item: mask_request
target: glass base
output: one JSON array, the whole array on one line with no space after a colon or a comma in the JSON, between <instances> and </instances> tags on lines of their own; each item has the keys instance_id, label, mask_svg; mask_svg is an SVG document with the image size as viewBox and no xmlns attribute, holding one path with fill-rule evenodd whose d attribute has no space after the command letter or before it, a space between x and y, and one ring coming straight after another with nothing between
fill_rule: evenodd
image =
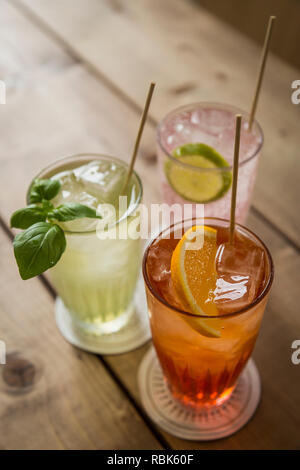
<instances>
[{"instance_id":1,"label":"glass base","mask_svg":"<svg viewBox=\"0 0 300 470\"><path fill-rule=\"evenodd\" d=\"M217 406L204 407L195 409L190 406L186 406L175 399L170 392L165 380L153 346L147 353L141 363L138 375L138 381L141 399L144 407L150 418L164 430L177 437L191 440L208 441L226 437L238 431L251 419L259 403L261 394L261 385L258 371L253 360L249 360L237 383L235 388L227 400Z\"/></svg>"},{"instance_id":2,"label":"glass base","mask_svg":"<svg viewBox=\"0 0 300 470\"><path fill-rule=\"evenodd\" d=\"M73 324L74 329L85 334L99 336L108 334L115 333L122 329L129 321L134 312L134 307L133 302L127 310L119 315L114 319L110 321L105 322L101 321L90 323L84 322L80 320L68 310L64 304L64 308L68 313L70 317Z\"/></svg>"},{"instance_id":3,"label":"glass base","mask_svg":"<svg viewBox=\"0 0 300 470\"><path fill-rule=\"evenodd\" d=\"M78 322L74 323L73 319L60 297L57 297L55 304L55 315L57 325L61 333L68 342L81 349L98 354L119 354L128 352L141 346L151 338L145 293L143 281L140 277L138 281L131 312L128 317L128 311L124 318L122 315L115 320L106 324L105 327L111 328L103 334L103 328L101 328L101 334L95 334L94 324L90 331L86 328L80 328Z\"/></svg>"}]
</instances>

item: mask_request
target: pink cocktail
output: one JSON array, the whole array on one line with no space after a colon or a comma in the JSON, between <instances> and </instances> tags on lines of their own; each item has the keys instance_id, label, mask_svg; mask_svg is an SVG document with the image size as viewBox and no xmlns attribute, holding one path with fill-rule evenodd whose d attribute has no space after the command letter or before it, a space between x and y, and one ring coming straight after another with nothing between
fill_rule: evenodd
<instances>
[{"instance_id":1,"label":"pink cocktail","mask_svg":"<svg viewBox=\"0 0 300 470\"><path fill-rule=\"evenodd\" d=\"M196 205L204 204L204 217L214 217L230 219L231 180L235 130L235 117L237 113L242 114L243 118L240 147L239 177L238 182L236 212L236 220L241 223L245 221L250 205L257 170L258 160L263 143L263 135L262 130L256 120L253 124L251 131L248 130L248 114L232 106L221 104L204 102L183 106L169 113L158 126L157 139L158 158L163 202L172 205L177 203L181 205L189 203L193 205L193 215L195 215ZM204 157L201 155L204 147Z\"/></svg>"}]
</instances>

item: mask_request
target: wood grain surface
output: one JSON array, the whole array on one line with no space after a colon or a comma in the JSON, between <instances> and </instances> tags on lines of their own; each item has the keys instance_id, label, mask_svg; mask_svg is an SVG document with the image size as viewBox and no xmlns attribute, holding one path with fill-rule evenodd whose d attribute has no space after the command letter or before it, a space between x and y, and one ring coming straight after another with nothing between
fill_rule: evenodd
<instances>
[{"instance_id":1,"label":"wood grain surface","mask_svg":"<svg viewBox=\"0 0 300 470\"><path fill-rule=\"evenodd\" d=\"M12 0L23 8L32 19L48 29L49 34L59 43L71 51L73 56L87 64L134 105L143 106L147 85L152 79L158 83L156 96L149 114L158 122L170 110L180 105L200 101L211 101L226 102L250 111L261 49L240 33L231 29L206 11L185 0L142 0L130 2L119 0L87 0L77 0L75 9L71 0ZM291 103L291 83L299 77L299 71L270 54L266 71L257 116L265 133L265 143L254 198L254 206L263 214L268 214L268 218L299 246L300 217L295 217L294 204L300 195L298 182L300 170L299 147L299 133L300 107Z\"/></svg>"},{"instance_id":2,"label":"wood grain surface","mask_svg":"<svg viewBox=\"0 0 300 470\"><path fill-rule=\"evenodd\" d=\"M9 357L8 366L0 366L0 448L73 448L156 449L164 447L179 449L262 449L299 448L300 402L300 368L291 363L291 343L300 337L300 321L297 299L300 265L298 247L299 213L296 209L299 196L299 108L290 103L290 83L300 73L273 56L268 65L258 115L267 136L248 225L268 244L275 262L276 274L271 296L254 356L262 376L263 398L256 415L247 426L232 437L210 443L189 442L171 436L152 424L142 410L136 379L137 368L149 345L124 355L97 357L73 348L62 339L54 324L52 295L40 278L24 282L19 279L11 248L9 222L10 212L24 205L26 190L30 181L41 168L61 157L85 151L105 153L129 160L140 117L140 111L151 78L158 82L137 162L137 169L143 181L146 204L160 201L156 174L155 149L155 123L170 109L184 103L202 100L227 101L246 109L249 105L258 61L258 48L240 34L188 1L178 0L101 1L39 0L4 0L1 5L0 40L5 52L0 58L0 78L7 83L7 104L1 107L0 202L0 338L7 342Z\"/></svg>"}]
</instances>

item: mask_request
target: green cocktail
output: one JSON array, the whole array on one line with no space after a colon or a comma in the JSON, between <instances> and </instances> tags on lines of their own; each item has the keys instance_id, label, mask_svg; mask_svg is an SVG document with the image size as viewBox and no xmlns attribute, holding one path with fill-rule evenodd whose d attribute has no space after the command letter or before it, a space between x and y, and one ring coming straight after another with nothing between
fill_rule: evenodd
<instances>
[{"instance_id":1,"label":"green cocktail","mask_svg":"<svg viewBox=\"0 0 300 470\"><path fill-rule=\"evenodd\" d=\"M70 202L83 204L96 210L104 219L82 218L65 222L58 222L66 237L66 248L60 260L49 272L50 279L70 315L75 326L87 332L99 335L114 332L126 325L133 311L133 298L140 267L140 238L126 237L128 227L132 221L137 222L139 217L137 209L142 197L142 187L140 179L135 172L125 190L123 188L128 168L127 164L115 158L96 154L82 154L59 161L42 171L37 178L49 178L60 181L60 191L51 202L56 206ZM127 196L127 204L119 204L119 196ZM123 234L123 239L114 238L115 229ZM104 220L110 220L109 228L105 227ZM116 210L113 218L112 209Z\"/></svg>"}]
</instances>

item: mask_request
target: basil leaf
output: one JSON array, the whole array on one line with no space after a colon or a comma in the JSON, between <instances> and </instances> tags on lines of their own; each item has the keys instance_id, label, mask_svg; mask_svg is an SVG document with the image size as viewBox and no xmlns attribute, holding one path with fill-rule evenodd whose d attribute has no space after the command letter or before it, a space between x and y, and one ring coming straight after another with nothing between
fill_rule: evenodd
<instances>
[{"instance_id":1,"label":"basil leaf","mask_svg":"<svg viewBox=\"0 0 300 470\"><path fill-rule=\"evenodd\" d=\"M53 210L54 208L54 206L50 201L43 199L42 203L42 207L45 212L48 213L48 212Z\"/></svg>"},{"instance_id":2,"label":"basil leaf","mask_svg":"<svg viewBox=\"0 0 300 470\"><path fill-rule=\"evenodd\" d=\"M43 199L48 200L52 199L58 194L61 184L58 180L46 179L35 179L30 189L29 198L30 196L30 203L42 202Z\"/></svg>"},{"instance_id":3,"label":"basil leaf","mask_svg":"<svg viewBox=\"0 0 300 470\"><path fill-rule=\"evenodd\" d=\"M26 229L37 222L41 222L46 220L46 214L43 208L35 204L32 204L25 208L15 211L12 215L10 221L11 227L19 228L22 229Z\"/></svg>"},{"instance_id":4,"label":"basil leaf","mask_svg":"<svg viewBox=\"0 0 300 470\"><path fill-rule=\"evenodd\" d=\"M59 206L48 214L49 219L55 219L62 222L66 221L70 221L79 218L87 217L88 218L97 218L101 219L102 217L96 214L95 210L87 206L77 203L70 202Z\"/></svg>"},{"instance_id":5,"label":"basil leaf","mask_svg":"<svg viewBox=\"0 0 300 470\"><path fill-rule=\"evenodd\" d=\"M66 242L63 230L57 225L45 222L37 222L26 230L16 236L13 243L15 256L21 277L24 280L31 278L42 273L51 267L52 267L58 262L66 247Z\"/></svg>"}]
</instances>

